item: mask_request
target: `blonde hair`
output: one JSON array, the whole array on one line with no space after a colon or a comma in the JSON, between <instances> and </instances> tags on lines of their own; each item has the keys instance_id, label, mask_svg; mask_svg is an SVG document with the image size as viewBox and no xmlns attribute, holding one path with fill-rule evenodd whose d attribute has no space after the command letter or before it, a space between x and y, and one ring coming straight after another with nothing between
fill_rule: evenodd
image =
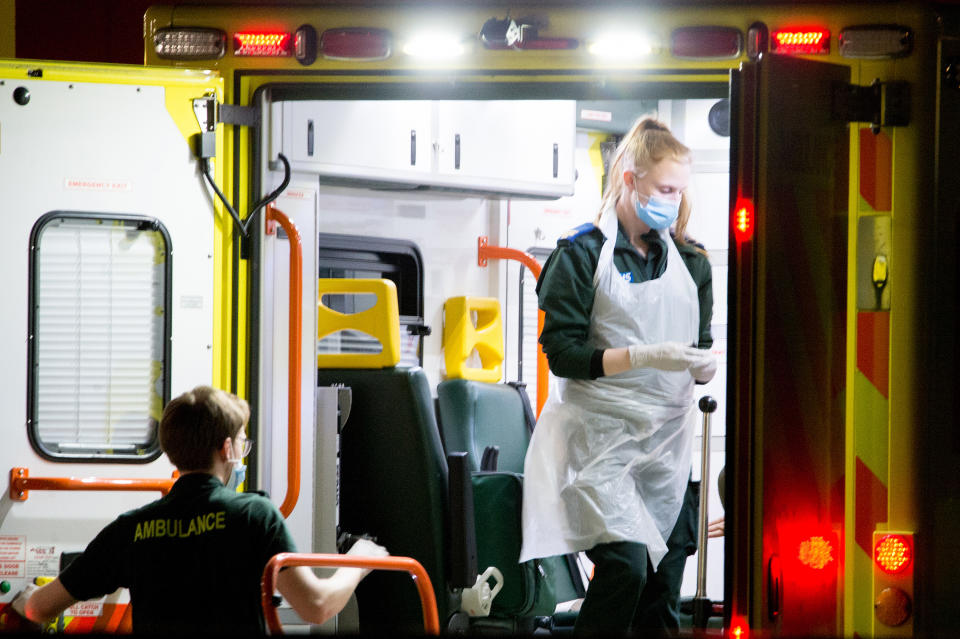
<instances>
[{"instance_id":1,"label":"blonde hair","mask_svg":"<svg viewBox=\"0 0 960 639\"><path fill-rule=\"evenodd\" d=\"M674 137L666 125L651 117L642 117L636 121L617 147L609 167L607 185L595 223L599 222L600 215L610 206L615 204L623 194L625 187L623 173L627 170L632 169L642 174L647 172L654 166L665 159L673 159L678 161L689 160L691 153L690 149ZM691 202L686 190L681 195L680 207L676 225L675 240L682 244L687 244L685 230L691 214Z\"/></svg>"},{"instance_id":2,"label":"blonde hair","mask_svg":"<svg viewBox=\"0 0 960 639\"><path fill-rule=\"evenodd\" d=\"M213 464L213 455L228 437L234 440L250 419L250 409L247 402L228 392L208 386L197 386L192 390L184 393L169 402L164 410L158 430L160 446L177 468L183 471L207 470Z\"/></svg>"}]
</instances>

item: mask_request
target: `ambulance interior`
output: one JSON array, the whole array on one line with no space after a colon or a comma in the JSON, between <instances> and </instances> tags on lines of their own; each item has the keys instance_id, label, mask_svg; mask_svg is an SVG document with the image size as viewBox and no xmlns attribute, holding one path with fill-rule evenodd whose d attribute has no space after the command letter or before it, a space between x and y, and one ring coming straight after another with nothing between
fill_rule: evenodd
<instances>
[{"instance_id":1,"label":"ambulance interior","mask_svg":"<svg viewBox=\"0 0 960 639\"><path fill-rule=\"evenodd\" d=\"M712 97L564 100L348 100L297 96L294 91L267 91L261 97L265 123L259 156L261 192L266 193L284 181L284 170L276 155L283 152L291 164L290 185L274 204L297 223L304 240L304 293L317 295L311 271L322 277L388 277L397 283L402 331L401 365L422 366L433 393L444 378L443 329L445 300L455 296L491 297L500 300L504 331L503 380L526 382L532 406L536 407L536 281L529 269L514 261L492 259L485 268L478 265L478 237L485 236L490 244L528 252L542 265L560 237L578 225L593 220L600 206L604 166L619 140L637 117L650 114L664 122L692 150L693 174L688 194L694 206L687 234L705 246L713 269L713 351L719 359L718 373L710 383L696 388L695 400L708 394L717 400L718 410L712 414L709 467L709 520L723 516L716 479L725 462L729 149L728 101L722 92ZM286 297L288 252L283 242L263 244L259 322L259 406L263 421L283 422L283 371L286 360ZM259 481L270 494L283 495L285 433L276 428L266 442L260 441ZM311 326L305 324L305 369L315 361L314 350L380 348L362 335L311 340ZM560 141L560 158L553 142L553 164L544 175L516 177L517 167L535 162L526 141L538 137ZM467 169L473 153L488 156L487 180L444 176L419 182L409 172L443 173L443 162L450 160ZM716 602L723 601L723 537L708 540L706 596ZM349 257L338 265L335 248L380 246L380 241L393 242L394 259L377 267ZM313 526L294 511L288 521L300 548L324 551ZM365 310L372 302L359 296L349 301L328 295L323 302L347 312ZM680 597L696 594L697 555L688 558ZM697 419L691 476L698 480L701 473L702 419ZM553 176L563 178L569 160L569 179L562 196L548 193ZM389 165L390 145L402 148L401 170ZM413 166L415 156L432 158L426 166ZM303 450L311 451L310 433L304 433ZM586 575L590 565L581 552L581 569ZM465 132L442 141L451 128ZM320 481L303 470L306 482ZM363 250L346 251L356 259ZM433 135L417 130L420 122ZM567 140L574 147L564 156Z\"/></svg>"}]
</instances>

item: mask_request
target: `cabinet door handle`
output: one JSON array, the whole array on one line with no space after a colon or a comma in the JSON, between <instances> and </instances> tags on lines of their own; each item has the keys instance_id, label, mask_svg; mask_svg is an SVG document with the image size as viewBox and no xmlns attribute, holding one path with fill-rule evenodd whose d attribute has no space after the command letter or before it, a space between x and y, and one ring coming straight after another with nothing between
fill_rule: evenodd
<instances>
[{"instance_id":1,"label":"cabinet door handle","mask_svg":"<svg viewBox=\"0 0 960 639\"><path fill-rule=\"evenodd\" d=\"M455 169L460 170L461 145L461 141L460 134L455 134Z\"/></svg>"},{"instance_id":2,"label":"cabinet door handle","mask_svg":"<svg viewBox=\"0 0 960 639\"><path fill-rule=\"evenodd\" d=\"M559 162L558 149L558 144L554 142L553 147L553 177L556 178L558 177Z\"/></svg>"},{"instance_id":3,"label":"cabinet door handle","mask_svg":"<svg viewBox=\"0 0 960 639\"><path fill-rule=\"evenodd\" d=\"M416 130L411 130L410 135L410 162L411 166L416 166Z\"/></svg>"},{"instance_id":4,"label":"cabinet door handle","mask_svg":"<svg viewBox=\"0 0 960 639\"><path fill-rule=\"evenodd\" d=\"M307 156L314 156L314 135L315 129L313 120L308 120L307 125Z\"/></svg>"}]
</instances>

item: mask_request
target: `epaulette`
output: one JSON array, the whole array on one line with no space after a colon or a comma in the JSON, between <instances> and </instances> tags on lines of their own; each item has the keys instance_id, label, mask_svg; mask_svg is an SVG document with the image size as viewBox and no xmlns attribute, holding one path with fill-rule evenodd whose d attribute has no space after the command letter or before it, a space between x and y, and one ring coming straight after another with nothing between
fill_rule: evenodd
<instances>
[{"instance_id":1,"label":"epaulette","mask_svg":"<svg viewBox=\"0 0 960 639\"><path fill-rule=\"evenodd\" d=\"M576 227L568 231L558 239L558 244L562 243L569 244L573 242L578 238L587 234L588 234L598 228L593 223L587 222Z\"/></svg>"},{"instance_id":2,"label":"epaulette","mask_svg":"<svg viewBox=\"0 0 960 639\"><path fill-rule=\"evenodd\" d=\"M706 247L701 243L695 240L689 236L685 234L684 237L684 243L690 246L698 248L703 251L706 251ZM676 237L672 231L671 236L676 242Z\"/></svg>"}]
</instances>

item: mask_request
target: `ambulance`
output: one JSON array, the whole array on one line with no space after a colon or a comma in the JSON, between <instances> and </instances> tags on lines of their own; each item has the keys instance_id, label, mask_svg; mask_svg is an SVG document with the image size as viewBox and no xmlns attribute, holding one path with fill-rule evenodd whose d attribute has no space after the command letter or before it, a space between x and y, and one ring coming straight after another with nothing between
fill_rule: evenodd
<instances>
[{"instance_id":1,"label":"ambulance","mask_svg":"<svg viewBox=\"0 0 960 639\"><path fill-rule=\"evenodd\" d=\"M932 3L586 5L497 3L393 6L155 5L144 14L144 66L0 59L0 191L3 203L0 403L6 407L0 459L9 484L0 501L0 632L24 629L9 603L28 584L52 579L114 516L165 495L176 478L156 439L156 427L166 401L201 383L231 390L252 404L246 489L263 491L278 504L302 553L335 555L346 535L368 535L422 567L429 579L378 570L365 580L348 608L319 632L564 633L589 585L590 567L582 556L516 564L519 483L528 431L549 393L546 359L538 349L537 276L559 238L597 215L612 151L638 116L656 116L693 151L691 236L705 246L713 272L713 350L722 365L715 379L697 391L717 404L696 426L693 477L702 481L704 519L725 518L725 535L705 542L689 561L682 590L684 632L733 637L926 637L950 632L957 589L960 443L954 408L960 195L960 10ZM129 596L123 591L69 608L49 629L61 633L129 630ZM266 591L267 612L287 631L312 631ZM514 492L491 502L493 476ZM203 584L184 584L184 597L201 596Z\"/></svg>"}]
</instances>

